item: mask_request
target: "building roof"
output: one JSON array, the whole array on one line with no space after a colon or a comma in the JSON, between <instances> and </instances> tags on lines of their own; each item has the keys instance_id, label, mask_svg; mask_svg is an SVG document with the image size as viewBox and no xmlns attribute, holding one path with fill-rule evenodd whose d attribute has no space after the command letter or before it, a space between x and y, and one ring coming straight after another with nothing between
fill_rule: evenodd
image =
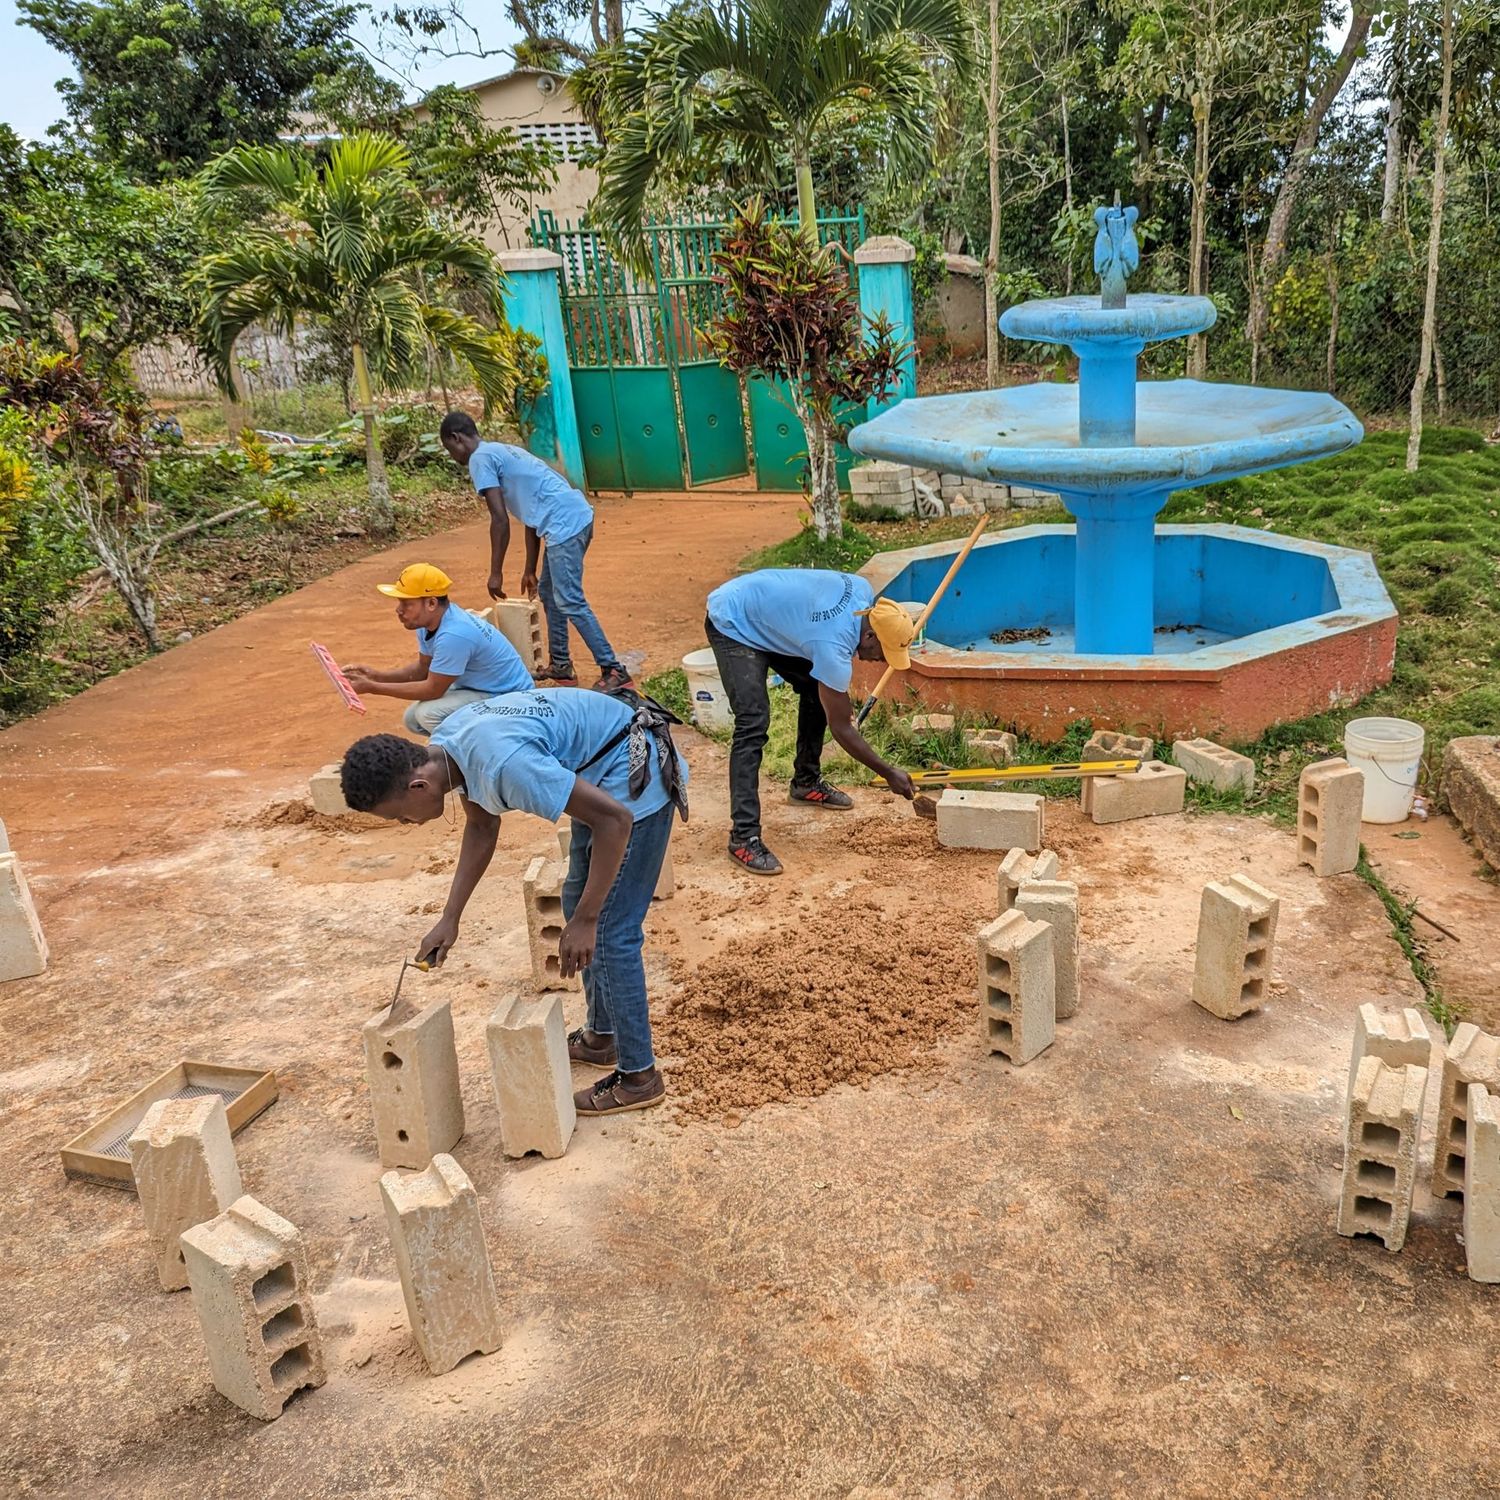
<instances>
[{"instance_id":1,"label":"building roof","mask_svg":"<svg viewBox=\"0 0 1500 1500\"><path fill-rule=\"evenodd\" d=\"M553 70L527 66L517 66L507 72L471 83L456 85L464 91L474 91L518 77L531 76L543 76L555 78L561 82L566 80L567 75Z\"/></svg>"}]
</instances>

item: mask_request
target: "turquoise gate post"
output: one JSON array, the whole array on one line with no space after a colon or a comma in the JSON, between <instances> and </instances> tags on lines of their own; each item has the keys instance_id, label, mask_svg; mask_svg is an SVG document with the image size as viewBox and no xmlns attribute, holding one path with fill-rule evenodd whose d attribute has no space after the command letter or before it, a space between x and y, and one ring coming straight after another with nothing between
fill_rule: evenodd
<instances>
[{"instance_id":1,"label":"turquoise gate post","mask_svg":"<svg viewBox=\"0 0 1500 1500\"><path fill-rule=\"evenodd\" d=\"M500 252L497 258L505 275L504 304L510 324L539 338L548 365L549 381L534 410L535 427L530 442L531 451L551 463L560 464L570 482L582 491L586 486L586 475L577 419L561 305L560 276L563 258L551 250L527 248Z\"/></svg>"},{"instance_id":2,"label":"turquoise gate post","mask_svg":"<svg viewBox=\"0 0 1500 1500\"><path fill-rule=\"evenodd\" d=\"M859 298L862 318L869 319L883 313L889 321L895 341L909 345L901 362L899 378L883 400L870 400L867 410L870 419L916 394L916 358L912 266L916 252L911 244L896 236L878 236L865 241L854 253L853 259L857 269Z\"/></svg>"}]
</instances>

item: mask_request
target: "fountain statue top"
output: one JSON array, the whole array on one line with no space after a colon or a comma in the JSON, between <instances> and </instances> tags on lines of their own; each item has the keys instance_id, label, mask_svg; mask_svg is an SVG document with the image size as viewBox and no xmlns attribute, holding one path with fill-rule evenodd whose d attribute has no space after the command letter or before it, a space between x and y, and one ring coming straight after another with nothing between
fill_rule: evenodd
<instances>
[{"instance_id":1,"label":"fountain statue top","mask_svg":"<svg viewBox=\"0 0 1500 1500\"><path fill-rule=\"evenodd\" d=\"M1100 206L1094 215L1098 230L1094 250L1094 266L1101 279L1101 307L1110 310L1123 309L1126 303L1128 277L1139 267L1139 249L1134 233L1139 211L1134 205L1121 210L1117 193L1113 210Z\"/></svg>"}]
</instances>

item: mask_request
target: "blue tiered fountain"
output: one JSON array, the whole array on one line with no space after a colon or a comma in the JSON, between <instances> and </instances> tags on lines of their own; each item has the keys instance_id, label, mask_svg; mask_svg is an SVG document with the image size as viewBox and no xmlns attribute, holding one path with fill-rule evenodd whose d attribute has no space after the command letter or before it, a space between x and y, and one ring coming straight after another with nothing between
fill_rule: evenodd
<instances>
[{"instance_id":1,"label":"blue tiered fountain","mask_svg":"<svg viewBox=\"0 0 1500 1500\"><path fill-rule=\"evenodd\" d=\"M1137 382L1137 359L1146 344L1209 330L1217 315L1208 298L1127 293L1127 280L1140 261L1134 231L1137 209L1097 209L1096 265L1103 294L1034 301L1011 308L999 318L1002 331L1019 340L1069 346L1080 361L1078 384L1045 384L905 400L852 431L849 445L860 454L992 482L1012 482L1057 492L1076 521L1072 622L1072 656L1151 656L1157 629L1155 517L1173 491L1305 462L1338 452L1360 441L1363 427L1349 410L1330 395L1179 380ZM1218 645L1237 632L1219 629L1201 638Z\"/></svg>"}]
</instances>

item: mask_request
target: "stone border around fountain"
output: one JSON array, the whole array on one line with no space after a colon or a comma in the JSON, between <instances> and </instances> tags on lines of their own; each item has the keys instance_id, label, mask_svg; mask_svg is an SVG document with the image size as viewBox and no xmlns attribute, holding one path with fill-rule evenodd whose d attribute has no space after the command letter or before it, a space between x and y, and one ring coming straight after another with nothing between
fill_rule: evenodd
<instances>
[{"instance_id":1,"label":"stone border around fountain","mask_svg":"<svg viewBox=\"0 0 1500 1500\"><path fill-rule=\"evenodd\" d=\"M958 710L979 713L1048 741L1058 738L1072 721L1085 717L1100 726L1175 737L1204 735L1248 742L1272 725L1356 701L1392 677L1398 615L1368 553L1231 525L1158 527L1158 533L1218 537L1319 556L1328 566L1339 601L1337 609L1191 651L1162 655L1121 655L960 650L929 642L915 652L903 682L905 700L929 710ZM955 541L879 554L859 571L880 594L913 561L954 556L963 543ZM980 540L981 549L1035 537L1069 535L1074 527L1026 525ZM869 693L882 669L856 660L855 694ZM903 702L900 688L891 701Z\"/></svg>"}]
</instances>

